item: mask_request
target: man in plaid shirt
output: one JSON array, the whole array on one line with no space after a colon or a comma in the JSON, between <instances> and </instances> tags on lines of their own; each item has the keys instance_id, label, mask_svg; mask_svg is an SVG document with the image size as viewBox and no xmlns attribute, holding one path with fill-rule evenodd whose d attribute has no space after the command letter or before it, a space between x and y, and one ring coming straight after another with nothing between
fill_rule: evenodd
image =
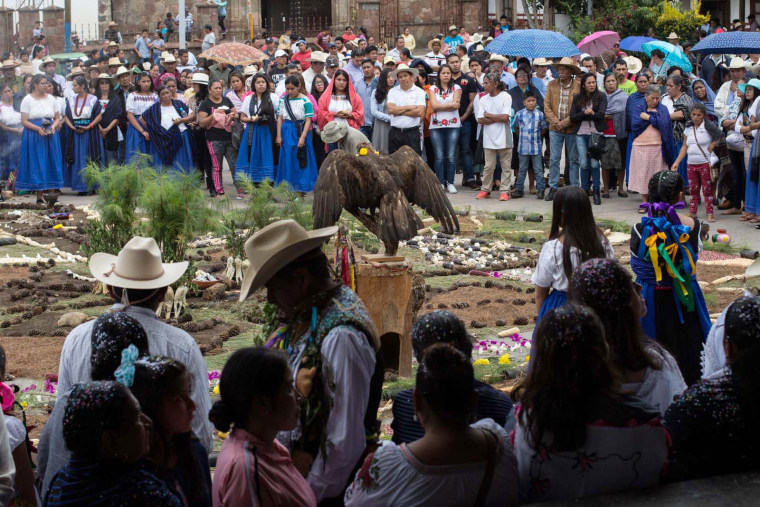
<instances>
[{"instance_id":1,"label":"man in plaid shirt","mask_svg":"<svg viewBox=\"0 0 760 507\"><path fill-rule=\"evenodd\" d=\"M526 91L523 101L525 108L515 114L514 127L518 135L518 147L519 171L516 179L515 188L511 193L510 198L520 198L524 196L524 184L529 165L531 161L536 174L537 198L544 199L545 183L542 155L542 140L544 135L548 130L548 124L544 115L537 107L537 99L532 91Z\"/></svg>"}]
</instances>

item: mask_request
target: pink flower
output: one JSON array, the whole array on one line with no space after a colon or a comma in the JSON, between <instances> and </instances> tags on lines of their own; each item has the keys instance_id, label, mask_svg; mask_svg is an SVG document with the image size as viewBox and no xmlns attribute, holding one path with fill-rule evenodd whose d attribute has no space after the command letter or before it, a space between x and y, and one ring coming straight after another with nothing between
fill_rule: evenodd
<instances>
[{"instance_id":1,"label":"pink flower","mask_svg":"<svg viewBox=\"0 0 760 507\"><path fill-rule=\"evenodd\" d=\"M217 370L213 370L215 371L208 372L208 380L211 381L215 380L220 378L220 372Z\"/></svg>"}]
</instances>

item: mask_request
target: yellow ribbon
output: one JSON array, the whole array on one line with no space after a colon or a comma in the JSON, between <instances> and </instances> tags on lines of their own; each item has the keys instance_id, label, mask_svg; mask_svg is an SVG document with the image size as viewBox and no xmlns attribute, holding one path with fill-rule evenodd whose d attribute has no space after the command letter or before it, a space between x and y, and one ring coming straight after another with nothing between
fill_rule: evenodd
<instances>
[{"instance_id":1,"label":"yellow ribbon","mask_svg":"<svg viewBox=\"0 0 760 507\"><path fill-rule=\"evenodd\" d=\"M655 274L656 281L658 282L662 280L662 271L659 265L659 256L657 248L657 239L661 239L665 242L666 236L664 232L657 232L645 239L645 244L648 248L650 257Z\"/></svg>"}]
</instances>

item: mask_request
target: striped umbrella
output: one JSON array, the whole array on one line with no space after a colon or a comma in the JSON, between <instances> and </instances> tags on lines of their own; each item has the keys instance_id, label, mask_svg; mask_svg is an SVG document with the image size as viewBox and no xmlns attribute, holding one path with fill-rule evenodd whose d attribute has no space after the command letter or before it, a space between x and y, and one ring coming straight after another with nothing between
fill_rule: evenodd
<instances>
[{"instance_id":1,"label":"striped umbrella","mask_svg":"<svg viewBox=\"0 0 760 507\"><path fill-rule=\"evenodd\" d=\"M518 56L533 59L541 57L548 58L555 58L575 56L580 54L580 50L573 44L571 40L562 33L544 30L532 29L524 30L511 30L500 35L485 47L487 52L508 56Z\"/></svg>"},{"instance_id":2,"label":"striped umbrella","mask_svg":"<svg viewBox=\"0 0 760 507\"><path fill-rule=\"evenodd\" d=\"M205 52L206 58L219 62L234 66L240 65L242 66L260 62L267 58L265 54L252 46L235 42L229 42L216 45Z\"/></svg>"}]
</instances>

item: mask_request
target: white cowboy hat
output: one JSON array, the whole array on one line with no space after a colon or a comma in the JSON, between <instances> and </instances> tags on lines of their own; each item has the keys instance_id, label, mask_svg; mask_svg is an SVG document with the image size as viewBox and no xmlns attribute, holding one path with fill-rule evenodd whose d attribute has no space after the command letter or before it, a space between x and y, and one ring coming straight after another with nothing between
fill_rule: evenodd
<instances>
[{"instance_id":1,"label":"white cowboy hat","mask_svg":"<svg viewBox=\"0 0 760 507\"><path fill-rule=\"evenodd\" d=\"M66 76L66 80L71 81L74 77L82 75L81 76L85 75L85 69L82 67L73 67L70 73ZM107 77L110 79L110 76Z\"/></svg>"},{"instance_id":2,"label":"white cowboy hat","mask_svg":"<svg viewBox=\"0 0 760 507\"><path fill-rule=\"evenodd\" d=\"M166 263L162 262L160 249L154 239L136 236L129 240L117 256L104 253L96 253L91 256L89 263L90 272L99 281L106 285L129 289L156 289L169 286L183 276L188 267L188 262Z\"/></svg>"},{"instance_id":3,"label":"white cowboy hat","mask_svg":"<svg viewBox=\"0 0 760 507\"><path fill-rule=\"evenodd\" d=\"M321 134L321 138L324 143L329 144L335 143L345 137L348 132L348 127L346 123L338 123L334 121L329 121L324 127Z\"/></svg>"},{"instance_id":4,"label":"white cowboy hat","mask_svg":"<svg viewBox=\"0 0 760 507\"><path fill-rule=\"evenodd\" d=\"M489 62L493 61L497 61L500 62L505 65L509 63L507 58L501 55L497 54L491 54L488 60Z\"/></svg>"},{"instance_id":5,"label":"white cowboy hat","mask_svg":"<svg viewBox=\"0 0 760 507\"><path fill-rule=\"evenodd\" d=\"M41 64L43 67L48 64L51 63L53 63L57 65L57 62L51 57L49 56L44 58Z\"/></svg>"},{"instance_id":6,"label":"white cowboy hat","mask_svg":"<svg viewBox=\"0 0 760 507\"><path fill-rule=\"evenodd\" d=\"M675 32L671 32L667 37L667 40L679 39L679 37Z\"/></svg>"},{"instance_id":7,"label":"white cowboy hat","mask_svg":"<svg viewBox=\"0 0 760 507\"><path fill-rule=\"evenodd\" d=\"M244 67L243 74L245 76L251 76L257 73L258 71L257 67L253 65L249 65Z\"/></svg>"},{"instance_id":8,"label":"white cowboy hat","mask_svg":"<svg viewBox=\"0 0 760 507\"><path fill-rule=\"evenodd\" d=\"M164 60L164 63L176 63L177 61L173 54L169 54Z\"/></svg>"},{"instance_id":9,"label":"white cowboy hat","mask_svg":"<svg viewBox=\"0 0 760 507\"><path fill-rule=\"evenodd\" d=\"M740 57L734 57L730 60L729 69L745 69L745 61Z\"/></svg>"},{"instance_id":10,"label":"white cowboy hat","mask_svg":"<svg viewBox=\"0 0 760 507\"><path fill-rule=\"evenodd\" d=\"M319 247L338 231L338 227L334 226L308 231L293 220L289 219L275 222L261 229L255 233L245 242L245 253L251 264L246 273L241 288L239 301L243 301L253 292L264 285L283 268L301 256Z\"/></svg>"},{"instance_id":11,"label":"white cowboy hat","mask_svg":"<svg viewBox=\"0 0 760 507\"><path fill-rule=\"evenodd\" d=\"M576 74L576 75L581 73L581 70L572 58L568 57L563 57L559 62L554 65L556 67L560 67L564 66L570 69L571 73Z\"/></svg>"},{"instance_id":12,"label":"white cowboy hat","mask_svg":"<svg viewBox=\"0 0 760 507\"><path fill-rule=\"evenodd\" d=\"M416 80L419 75L419 70L415 68L411 68L404 64L398 64L393 72L391 72L394 78L398 79L398 74L403 72L410 73Z\"/></svg>"},{"instance_id":13,"label":"white cowboy hat","mask_svg":"<svg viewBox=\"0 0 760 507\"><path fill-rule=\"evenodd\" d=\"M313 51L310 57L305 60L309 62L325 63L328 56L328 54L321 51Z\"/></svg>"},{"instance_id":14,"label":"white cowboy hat","mask_svg":"<svg viewBox=\"0 0 760 507\"><path fill-rule=\"evenodd\" d=\"M456 25L450 25L448 28L448 30L449 32L453 30L457 30L458 29Z\"/></svg>"},{"instance_id":15,"label":"white cowboy hat","mask_svg":"<svg viewBox=\"0 0 760 507\"><path fill-rule=\"evenodd\" d=\"M474 33L470 38L470 42L473 43L477 43L482 41L484 39L483 38L482 34L478 33Z\"/></svg>"},{"instance_id":16,"label":"white cowboy hat","mask_svg":"<svg viewBox=\"0 0 760 507\"><path fill-rule=\"evenodd\" d=\"M117 78L124 74L130 74L130 72L126 67L122 65L123 66L119 66L114 76L114 78Z\"/></svg>"},{"instance_id":17,"label":"white cowboy hat","mask_svg":"<svg viewBox=\"0 0 760 507\"><path fill-rule=\"evenodd\" d=\"M210 81L209 76L203 72L197 72L192 75L192 83L196 84L203 84L208 86L208 85Z\"/></svg>"},{"instance_id":18,"label":"white cowboy hat","mask_svg":"<svg viewBox=\"0 0 760 507\"><path fill-rule=\"evenodd\" d=\"M634 56L628 56L623 58L626 63L629 73L633 74L637 74L643 69L643 64L641 60Z\"/></svg>"},{"instance_id":19,"label":"white cowboy hat","mask_svg":"<svg viewBox=\"0 0 760 507\"><path fill-rule=\"evenodd\" d=\"M438 38L431 39L428 43L427 47L432 51L433 47L432 49L433 44L437 43L442 46L443 46L443 44L442 40Z\"/></svg>"},{"instance_id":20,"label":"white cowboy hat","mask_svg":"<svg viewBox=\"0 0 760 507\"><path fill-rule=\"evenodd\" d=\"M545 58L537 58L533 60L532 65L533 67L540 66L551 66L553 62L551 62Z\"/></svg>"}]
</instances>

